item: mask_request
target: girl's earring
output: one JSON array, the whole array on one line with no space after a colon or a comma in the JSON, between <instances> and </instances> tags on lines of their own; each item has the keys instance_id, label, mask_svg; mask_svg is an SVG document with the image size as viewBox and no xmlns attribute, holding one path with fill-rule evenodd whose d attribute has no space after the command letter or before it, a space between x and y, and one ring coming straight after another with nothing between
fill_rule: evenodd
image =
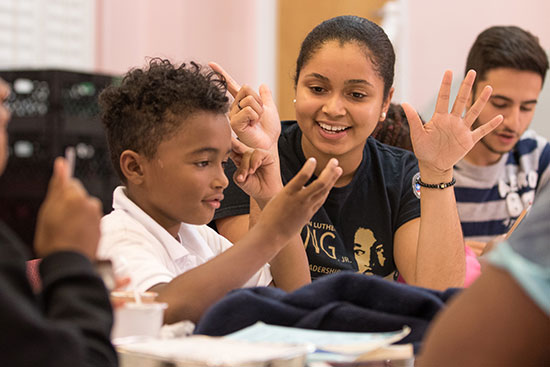
<instances>
[{"instance_id":1,"label":"girl's earring","mask_svg":"<svg viewBox=\"0 0 550 367\"><path fill-rule=\"evenodd\" d=\"M382 112L381 115L381 120L385 120L386 118L386 112Z\"/></svg>"},{"instance_id":2,"label":"girl's earring","mask_svg":"<svg viewBox=\"0 0 550 367\"><path fill-rule=\"evenodd\" d=\"M293 103L296 103L296 99L293 99Z\"/></svg>"}]
</instances>

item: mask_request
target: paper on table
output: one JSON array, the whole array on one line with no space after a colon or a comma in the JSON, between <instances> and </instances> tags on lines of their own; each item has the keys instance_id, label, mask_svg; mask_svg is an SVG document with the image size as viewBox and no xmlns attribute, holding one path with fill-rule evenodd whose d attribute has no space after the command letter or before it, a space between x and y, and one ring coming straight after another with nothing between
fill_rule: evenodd
<instances>
[{"instance_id":1,"label":"paper on table","mask_svg":"<svg viewBox=\"0 0 550 367\"><path fill-rule=\"evenodd\" d=\"M314 345L318 351L343 354L357 355L369 352L378 348L392 344L400 340L410 333L410 327L404 326L402 330L390 332L378 332L374 333L364 332L347 332L314 330L280 326L269 325L259 322L251 326L231 334L225 337L226 338L251 342L275 342L298 343L310 343Z\"/></svg>"},{"instance_id":2,"label":"paper on table","mask_svg":"<svg viewBox=\"0 0 550 367\"><path fill-rule=\"evenodd\" d=\"M116 346L120 354L136 353L145 356L153 356L165 362L171 362L176 366L198 365L211 366L227 366L262 365L266 362L276 360L289 360L300 357L305 359L305 355L313 351L313 346L302 343L298 345L275 343L252 343L236 340L230 340L225 338L201 336L193 336L184 338L170 339L149 339L136 343Z\"/></svg>"}]
</instances>

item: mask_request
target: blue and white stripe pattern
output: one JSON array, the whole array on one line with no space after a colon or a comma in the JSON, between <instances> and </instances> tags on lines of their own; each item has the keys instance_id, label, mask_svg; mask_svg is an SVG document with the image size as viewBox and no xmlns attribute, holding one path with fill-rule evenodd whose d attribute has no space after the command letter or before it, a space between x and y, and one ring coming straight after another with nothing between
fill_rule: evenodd
<instances>
[{"instance_id":1,"label":"blue and white stripe pattern","mask_svg":"<svg viewBox=\"0 0 550 367\"><path fill-rule=\"evenodd\" d=\"M504 155L497 163L489 166L475 166L463 160L455 166L454 174L457 181L455 191L458 209L465 240L470 240L486 242L497 236L505 233L526 206L533 202L536 193L550 181L550 145L546 139L538 135L532 130L527 130L515 146L513 150Z\"/></svg>"}]
</instances>

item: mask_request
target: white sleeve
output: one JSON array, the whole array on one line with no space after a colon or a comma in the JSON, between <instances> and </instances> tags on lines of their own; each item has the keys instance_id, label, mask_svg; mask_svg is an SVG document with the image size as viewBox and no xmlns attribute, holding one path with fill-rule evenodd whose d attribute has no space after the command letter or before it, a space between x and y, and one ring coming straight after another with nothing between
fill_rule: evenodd
<instances>
[{"instance_id":1,"label":"white sleeve","mask_svg":"<svg viewBox=\"0 0 550 367\"><path fill-rule=\"evenodd\" d=\"M130 290L134 289L143 292L160 283L169 283L177 274L173 269L169 269L159 252L165 250L162 248L157 248L153 247L149 239L145 238L141 233L122 228L118 230L114 229L103 231L99 246L98 256L112 260L115 275L118 277L131 277L131 282L126 288Z\"/></svg>"}]
</instances>

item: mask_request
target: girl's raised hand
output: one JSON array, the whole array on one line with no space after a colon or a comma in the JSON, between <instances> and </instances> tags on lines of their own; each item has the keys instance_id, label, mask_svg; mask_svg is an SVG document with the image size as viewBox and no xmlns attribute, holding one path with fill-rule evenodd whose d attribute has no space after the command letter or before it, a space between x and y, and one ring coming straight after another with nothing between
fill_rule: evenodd
<instances>
[{"instance_id":1,"label":"girl's raised hand","mask_svg":"<svg viewBox=\"0 0 550 367\"><path fill-rule=\"evenodd\" d=\"M477 142L500 124L503 119L502 115L497 115L487 123L480 126L472 131L471 127L486 104L492 92L492 88L486 85L475 102L463 116L463 114L470 97L470 93L477 73L470 69L462 83L450 113L449 106L452 77L452 72L448 70L444 74L440 89L434 114L429 122L423 125L416 111L407 102L402 105L409 121L411 138L414 151L420 165L439 173L443 173L449 170L472 149Z\"/></svg>"},{"instance_id":2,"label":"girl's raised hand","mask_svg":"<svg viewBox=\"0 0 550 367\"><path fill-rule=\"evenodd\" d=\"M209 65L213 70L223 75L226 79L229 93L233 96L234 100L230 108L229 115L231 127L241 141L250 147L268 150L275 149L281 129L279 115L270 90L266 85L261 85L258 94L250 87L246 85L241 87L221 66L211 61Z\"/></svg>"},{"instance_id":3,"label":"girl's raised hand","mask_svg":"<svg viewBox=\"0 0 550 367\"><path fill-rule=\"evenodd\" d=\"M233 179L236 184L251 197L255 199L259 206L263 208L271 198L277 194L281 190L283 186L278 162L271 152L261 149L253 149L248 147L234 137L232 139L232 151L230 156L237 168L234 174Z\"/></svg>"}]
</instances>

